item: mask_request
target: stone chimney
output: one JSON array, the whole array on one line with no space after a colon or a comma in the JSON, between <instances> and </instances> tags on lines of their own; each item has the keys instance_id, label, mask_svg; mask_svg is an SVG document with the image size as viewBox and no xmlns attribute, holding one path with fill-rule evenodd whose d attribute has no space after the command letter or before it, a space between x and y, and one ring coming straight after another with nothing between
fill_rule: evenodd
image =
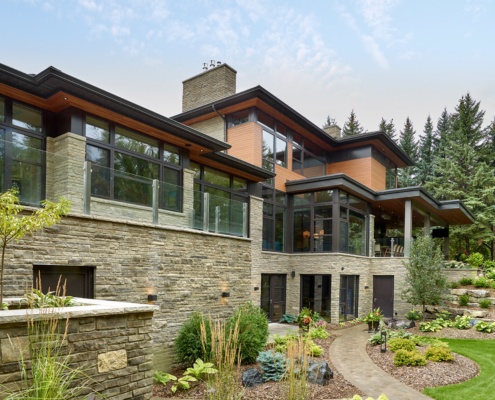
<instances>
[{"instance_id":1,"label":"stone chimney","mask_svg":"<svg viewBox=\"0 0 495 400\"><path fill-rule=\"evenodd\" d=\"M340 139L341 137L341 128L337 125L335 124L331 124L333 125L328 125L323 128L326 133L336 139Z\"/></svg>"},{"instance_id":2,"label":"stone chimney","mask_svg":"<svg viewBox=\"0 0 495 400\"><path fill-rule=\"evenodd\" d=\"M185 112L232 95L236 93L236 73L238 72L227 64L221 64L212 60L210 66L206 62L204 65L205 72L183 81L183 89L182 112Z\"/></svg>"}]
</instances>

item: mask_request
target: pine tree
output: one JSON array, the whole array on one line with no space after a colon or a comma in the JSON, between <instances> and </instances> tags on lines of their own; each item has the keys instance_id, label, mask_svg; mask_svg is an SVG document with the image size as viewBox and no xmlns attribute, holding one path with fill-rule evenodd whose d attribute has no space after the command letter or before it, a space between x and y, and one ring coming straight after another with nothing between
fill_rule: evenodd
<instances>
[{"instance_id":1,"label":"pine tree","mask_svg":"<svg viewBox=\"0 0 495 400\"><path fill-rule=\"evenodd\" d=\"M322 129L336 124L335 119L331 118L330 115L327 115L326 122L323 124Z\"/></svg>"},{"instance_id":2,"label":"pine tree","mask_svg":"<svg viewBox=\"0 0 495 400\"><path fill-rule=\"evenodd\" d=\"M434 149L434 154L443 157L444 155L445 142L448 135L450 131L451 125L451 118L445 107L442 113L438 120L437 124L437 128L435 132L433 145Z\"/></svg>"},{"instance_id":3,"label":"pine tree","mask_svg":"<svg viewBox=\"0 0 495 400\"><path fill-rule=\"evenodd\" d=\"M417 144L414 138L416 132L413 127L411 120L407 117L404 128L400 133L399 144L400 148L413 160L417 160ZM416 179L416 168L413 166L404 168L399 171L399 186L404 187L413 186L417 184Z\"/></svg>"},{"instance_id":4,"label":"pine tree","mask_svg":"<svg viewBox=\"0 0 495 400\"><path fill-rule=\"evenodd\" d=\"M394 124L392 119L387 124L387 121L382 117L381 121L379 125L379 130L384 132L385 133L394 140L395 140L395 132L396 132Z\"/></svg>"},{"instance_id":5,"label":"pine tree","mask_svg":"<svg viewBox=\"0 0 495 400\"><path fill-rule=\"evenodd\" d=\"M417 179L416 183L419 185L423 185L426 181L430 180L433 175L433 165L434 147L434 143L433 124L430 116L428 116L424 128L424 135L420 138L419 143L418 153L417 172Z\"/></svg>"},{"instance_id":6,"label":"pine tree","mask_svg":"<svg viewBox=\"0 0 495 400\"><path fill-rule=\"evenodd\" d=\"M350 115L343 128L342 137L354 136L355 135L361 134L364 132L364 128L362 127L361 126L355 115L354 110L352 110Z\"/></svg>"}]
</instances>

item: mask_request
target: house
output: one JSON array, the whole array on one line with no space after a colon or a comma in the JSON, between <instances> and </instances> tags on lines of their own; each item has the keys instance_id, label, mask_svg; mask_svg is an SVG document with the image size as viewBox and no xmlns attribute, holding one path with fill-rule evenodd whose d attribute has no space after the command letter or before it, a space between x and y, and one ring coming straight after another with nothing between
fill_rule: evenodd
<instances>
[{"instance_id":1,"label":"house","mask_svg":"<svg viewBox=\"0 0 495 400\"><path fill-rule=\"evenodd\" d=\"M61 274L67 281L67 292L76 296L139 302L154 301L161 307L154 319L155 368L169 364L172 343L183 321L195 310L226 317L236 305L249 301L259 304L274 322L285 313L296 314L301 307L310 307L333 321L352 319L379 305L387 316L401 315L410 307L398 296L404 275L403 258L407 257L414 231L420 228L427 235L436 226L435 235L444 237L448 252L448 225L472 223L473 217L460 201L438 201L420 187L397 188L397 169L412 165L412 160L383 132L368 133L350 138L339 138L338 126L321 129L261 86L236 93L236 71L227 64L217 64L184 82L183 112L169 119L51 67L33 76L0 64L0 120L2 173L0 183L3 190L16 186L22 203L29 207L39 207L41 199L57 200L61 195L72 200L72 212L58 225L23 240L8 249L5 294L18 296L40 273L44 287L53 287Z\"/></svg>"}]
</instances>

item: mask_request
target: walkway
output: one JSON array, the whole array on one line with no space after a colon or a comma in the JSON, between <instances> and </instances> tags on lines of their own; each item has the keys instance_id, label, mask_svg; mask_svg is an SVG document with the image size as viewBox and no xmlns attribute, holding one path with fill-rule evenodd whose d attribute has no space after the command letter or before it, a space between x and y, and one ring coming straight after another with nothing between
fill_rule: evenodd
<instances>
[{"instance_id":1,"label":"walkway","mask_svg":"<svg viewBox=\"0 0 495 400\"><path fill-rule=\"evenodd\" d=\"M360 324L353 327L334 332L337 336L330 346L330 358L337 371L343 375L345 379L368 395L376 399L379 395L383 393L387 396L389 400L427 400L431 398L407 386L385 372L373 363L366 351L366 346L369 335L365 326Z\"/></svg>"}]
</instances>

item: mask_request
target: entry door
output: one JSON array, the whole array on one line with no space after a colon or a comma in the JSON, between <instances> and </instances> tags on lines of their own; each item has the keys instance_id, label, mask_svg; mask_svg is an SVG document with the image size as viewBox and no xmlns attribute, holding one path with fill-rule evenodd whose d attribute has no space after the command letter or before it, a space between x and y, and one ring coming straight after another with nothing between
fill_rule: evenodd
<instances>
[{"instance_id":1,"label":"entry door","mask_svg":"<svg viewBox=\"0 0 495 400\"><path fill-rule=\"evenodd\" d=\"M261 297L261 307L266 313L270 321L278 322L285 312L286 304L286 275L262 274Z\"/></svg>"},{"instance_id":2,"label":"entry door","mask_svg":"<svg viewBox=\"0 0 495 400\"><path fill-rule=\"evenodd\" d=\"M388 318L393 318L394 291L394 276L385 276L373 275L373 309L378 307L383 311L383 315Z\"/></svg>"}]
</instances>

